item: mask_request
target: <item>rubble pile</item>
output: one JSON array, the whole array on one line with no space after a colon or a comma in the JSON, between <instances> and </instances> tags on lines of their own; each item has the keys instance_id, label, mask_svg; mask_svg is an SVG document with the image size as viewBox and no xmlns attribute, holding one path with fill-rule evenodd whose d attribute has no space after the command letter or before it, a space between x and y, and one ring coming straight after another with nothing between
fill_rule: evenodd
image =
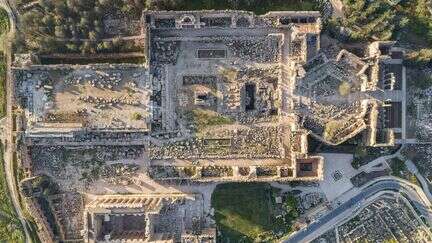
<instances>
[{"instance_id":1,"label":"rubble pile","mask_svg":"<svg viewBox=\"0 0 432 243\"><path fill-rule=\"evenodd\" d=\"M252 40L232 40L227 42L227 45L234 56L239 58L243 60L247 60L257 62L277 62L279 58L279 43L277 37L270 38L256 38Z\"/></svg>"},{"instance_id":2,"label":"rubble pile","mask_svg":"<svg viewBox=\"0 0 432 243\"><path fill-rule=\"evenodd\" d=\"M259 176L276 176L277 174L277 168L268 166L260 166L256 168L256 175Z\"/></svg>"},{"instance_id":3,"label":"rubble pile","mask_svg":"<svg viewBox=\"0 0 432 243\"><path fill-rule=\"evenodd\" d=\"M244 67L238 70L238 77L237 79L241 81L257 80L261 82L265 82L270 83L276 85L281 69L277 66L273 66L267 68L248 67Z\"/></svg>"},{"instance_id":4,"label":"rubble pile","mask_svg":"<svg viewBox=\"0 0 432 243\"><path fill-rule=\"evenodd\" d=\"M250 168L248 167L239 167L238 170L239 175L244 176L248 176L250 173Z\"/></svg>"},{"instance_id":5,"label":"rubble pile","mask_svg":"<svg viewBox=\"0 0 432 243\"><path fill-rule=\"evenodd\" d=\"M430 165L430 161L432 161L432 145L430 144L408 144L401 149L401 154L405 157L413 161L421 173L428 181L432 181L432 169Z\"/></svg>"},{"instance_id":6,"label":"rubble pile","mask_svg":"<svg viewBox=\"0 0 432 243\"><path fill-rule=\"evenodd\" d=\"M130 97L123 96L121 97L113 97L109 98L101 97L97 97L89 95L85 96L82 96L78 97L78 100L88 103L96 104L96 108L102 108L119 104L122 105L128 105L137 106L141 105L141 101L134 99L130 99Z\"/></svg>"},{"instance_id":7,"label":"rubble pile","mask_svg":"<svg viewBox=\"0 0 432 243\"><path fill-rule=\"evenodd\" d=\"M152 166L147 168L147 172L151 178L159 179L160 178L178 178L182 175L181 170L179 167L171 166Z\"/></svg>"},{"instance_id":8,"label":"rubble pile","mask_svg":"<svg viewBox=\"0 0 432 243\"><path fill-rule=\"evenodd\" d=\"M50 112L46 113L44 117L43 116L43 121L48 122L77 122L85 124L86 119L88 115L88 110L84 108L83 109L79 109L75 111L66 113L64 112L58 112L52 113Z\"/></svg>"},{"instance_id":9,"label":"rubble pile","mask_svg":"<svg viewBox=\"0 0 432 243\"><path fill-rule=\"evenodd\" d=\"M227 27L231 26L232 22L232 21L231 17L209 17L211 18L205 17L201 17L200 20L206 27Z\"/></svg>"},{"instance_id":10,"label":"rubble pile","mask_svg":"<svg viewBox=\"0 0 432 243\"><path fill-rule=\"evenodd\" d=\"M181 42L175 41L170 41L162 42L156 41L152 43L152 57L156 63L175 63L179 52L178 51L178 47L180 43Z\"/></svg>"},{"instance_id":11,"label":"rubble pile","mask_svg":"<svg viewBox=\"0 0 432 243\"><path fill-rule=\"evenodd\" d=\"M141 157L144 151L144 150L143 146L134 146L130 145L128 146L94 146L92 147L95 152L95 158L99 160L106 161L112 161L126 159L137 159Z\"/></svg>"},{"instance_id":12,"label":"rubble pile","mask_svg":"<svg viewBox=\"0 0 432 243\"><path fill-rule=\"evenodd\" d=\"M42 171L46 173L56 175L60 175L64 173L67 162L63 158L62 147L58 146L42 147L35 146L30 148L31 154L31 158L33 163L33 167L34 171Z\"/></svg>"},{"instance_id":13,"label":"rubble pile","mask_svg":"<svg viewBox=\"0 0 432 243\"><path fill-rule=\"evenodd\" d=\"M304 127L310 130L318 137L322 140L335 145L352 137L366 128L366 117L370 104L374 104L374 98L379 97L375 92L374 88L362 87L365 86L368 79L365 74L367 66L360 58L342 49L336 57L328 57L322 52L306 66L307 71L297 82L294 92L297 97L294 100L294 110L302 117Z\"/></svg>"},{"instance_id":14,"label":"rubble pile","mask_svg":"<svg viewBox=\"0 0 432 243\"><path fill-rule=\"evenodd\" d=\"M156 19L155 22L155 27L158 28L174 28L175 26L175 20L173 19Z\"/></svg>"},{"instance_id":15,"label":"rubble pile","mask_svg":"<svg viewBox=\"0 0 432 243\"><path fill-rule=\"evenodd\" d=\"M110 13L105 16L104 17L103 21L104 33L114 36L136 36L140 34L141 26L141 22L138 20L134 20L130 18L131 17L126 14L122 13Z\"/></svg>"},{"instance_id":16,"label":"rubble pile","mask_svg":"<svg viewBox=\"0 0 432 243\"><path fill-rule=\"evenodd\" d=\"M52 206L54 214L58 222L61 222L61 226L64 239L78 239L81 235L81 231L84 225L82 216L84 208L82 194L70 192L72 193L58 194L50 197L50 203Z\"/></svg>"},{"instance_id":17,"label":"rubble pile","mask_svg":"<svg viewBox=\"0 0 432 243\"><path fill-rule=\"evenodd\" d=\"M223 86L223 106L225 115L233 117L238 123L247 124L263 122L272 122L277 114L280 107L280 96L278 84L281 69L279 66L261 67L250 67L237 65L235 79L229 80L226 76ZM253 96L253 109L245 110L247 103L251 96ZM246 90L248 86L253 88L248 91Z\"/></svg>"},{"instance_id":18,"label":"rubble pile","mask_svg":"<svg viewBox=\"0 0 432 243\"><path fill-rule=\"evenodd\" d=\"M210 165L212 166L206 166L202 168L201 173L202 177L224 177L233 176L233 168L230 166L214 166Z\"/></svg>"},{"instance_id":19,"label":"rubble pile","mask_svg":"<svg viewBox=\"0 0 432 243\"><path fill-rule=\"evenodd\" d=\"M146 144L146 138L148 138L148 133L144 132L115 132L114 128L111 132L104 131L103 129L94 129L96 130L86 133L80 133L73 137L53 137L55 138L37 137L31 139L33 144L42 145L52 146L52 144L65 142L68 143L95 143L97 146L105 141L118 141L124 143L138 140L142 142L139 144Z\"/></svg>"},{"instance_id":20,"label":"rubble pile","mask_svg":"<svg viewBox=\"0 0 432 243\"><path fill-rule=\"evenodd\" d=\"M308 116L304 116L303 118L302 116L302 121L303 127L304 127L309 130L316 134L323 134L324 130L325 124L322 123L315 119L313 119Z\"/></svg>"},{"instance_id":21,"label":"rubble pile","mask_svg":"<svg viewBox=\"0 0 432 243\"><path fill-rule=\"evenodd\" d=\"M212 75L186 75L188 76L183 76L183 85L196 85L194 84L210 85L215 86L217 79L217 77Z\"/></svg>"},{"instance_id":22,"label":"rubble pile","mask_svg":"<svg viewBox=\"0 0 432 243\"><path fill-rule=\"evenodd\" d=\"M73 165L87 170L88 169L101 167L101 169L110 172L113 170L107 169L102 166L105 162L113 161L126 160L126 159L131 160L140 158L144 150L143 146L135 146L132 145L128 146L76 146L72 147L58 146L49 146L45 147L35 146L31 148L32 162L33 160L36 171L45 171L51 174L60 175L65 170L67 165Z\"/></svg>"},{"instance_id":23,"label":"rubble pile","mask_svg":"<svg viewBox=\"0 0 432 243\"><path fill-rule=\"evenodd\" d=\"M283 129L276 127L266 127L264 128L257 128L220 131L216 134L205 133L204 137L211 137L211 139L196 138L175 142L169 142L161 146L151 144L149 148L149 155L151 159L185 158L240 158L245 157L252 158L257 156L269 158L280 158L281 152L279 137Z\"/></svg>"},{"instance_id":24,"label":"rubble pile","mask_svg":"<svg viewBox=\"0 0 432 243\"><path fill-rule=\"evenodd\" d=\"M118 163L114 164L108 165L103 166L100 170L100 176L102 180L108 183L113 184L119 184L128 185L133 183L133 178L137 173L139 166L135 164L129 164Z\"/></svg>"},{"instance_id":25,"label":"rubble pile","mask_svg":"<svg viewBox=\"0 0 432 243\"><path fill-rule=\"evenodd\" d=\"M311 192L309 193L301 194L296 197L298 202L299 202L298 206L297 210L298 208L299 213L303 214L304 213L308 210L313 208L324 202L325 202L325 195L321 194L323 193L315 192Z\"/></svg>"},{"instance_id":26,"label":"rubble pile","mask_svg":"<svg viewBox=\"0 0 432 243\"><path fill-rule=\"evenodd\" d=\"M340 84L340 82L339 80L329 76L324 80L320 81L313 85L312 90L312 95L316 97L319 96L327 96L336 95L338 92L338 88Z\"/></svg>"},{"instance_id":27,"label":"rubble pile","mask_svg":"<svg viewBox=\"0 0 432 243\"><path fill-rule=\"evenodd\" d=\"M111 90L118 86L122 81L122 72L110 72L96 71L94 72L90 72L83 74L85 75L80 75L76 72L71 75L66 77L64 81L65 85L77 85L86 83L94 87L100 88L102 89L106 88Z\"/></svg>"},{"instance_id":28,"label":"rubble pile","mask_svg":"<svg viewBox=\"0 0 432 243\"><path fill-rule=\"evenodd\" d=\"M356 115L362 112L363 108L360 101L358 101L351 103L347 103L336 105L330 104L326 105L313 101L308 108L313 113L315 117L322 121L335 120L345 119L351 115Z\"/></svg>"}]
</instances>

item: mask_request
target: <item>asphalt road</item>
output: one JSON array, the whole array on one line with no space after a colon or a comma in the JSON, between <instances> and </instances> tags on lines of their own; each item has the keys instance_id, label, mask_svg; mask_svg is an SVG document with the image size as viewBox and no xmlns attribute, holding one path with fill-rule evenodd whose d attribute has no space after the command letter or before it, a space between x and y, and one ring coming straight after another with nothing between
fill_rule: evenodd
<instances>
[{"instance_id":1,"label":"asphalt road","mask_svg":"<svg viewBox=\"0 0 432 243\"><path fill-rule=\"evenodd\" d=\"M328 214L320 218L316 221L312 223L307 227L295 234L283 243L294 243L305 242L312 239L307 239L316 231L325 224L339 216L343 213L355 207L360 207L362 201L368 198L381 191L385 190L389 190L398 191L404 189L399 182L393 181L385 181L381 182L378 182L370 187L366 188L360 193L349 200ZM415 201L414 205L424 214L429 215L429 213L423 204Z\"/></svg>"}]
</instances>

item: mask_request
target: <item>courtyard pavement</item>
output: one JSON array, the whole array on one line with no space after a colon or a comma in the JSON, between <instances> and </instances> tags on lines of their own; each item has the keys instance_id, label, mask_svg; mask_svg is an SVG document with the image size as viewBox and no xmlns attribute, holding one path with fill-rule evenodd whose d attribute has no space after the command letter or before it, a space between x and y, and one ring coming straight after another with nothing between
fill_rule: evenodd
<instances>
[{"instance_id":1,"label":"courtyard pavement","mask_svg":"<svg viewBox=\"0 0 432 243\"><path fill-rule=\"evenodd\" d=\"M324 157L324 179L319 182L321 190L325 193L328 201L330 202L334 200L353 187L353 185L350 180L350 178L359 172L350 165L353 159L353 154L327 153L319 154Z\"/></svg>"}]
</instances>

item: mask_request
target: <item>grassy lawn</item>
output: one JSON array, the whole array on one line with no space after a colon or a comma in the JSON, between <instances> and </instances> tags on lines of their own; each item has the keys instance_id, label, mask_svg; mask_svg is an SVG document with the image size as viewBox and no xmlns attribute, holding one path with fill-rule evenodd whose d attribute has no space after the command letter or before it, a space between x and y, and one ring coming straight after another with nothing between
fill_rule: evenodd
<instances>
[{"instance_id":1,"label":"grassy lawn","mask_svg":"<svg viewBox=\"0 0 432 243\"><path fill-rule=\"evenodd\" d=\"M194 127L197 133L201 132L201 131L210 126L221 125L232 124L234 121L230 118L222 115L216 112L210 110L198 109L192 109L194 110L187 111L185 114L186 119L191 122L191 123Z\"/></svg>"},{"instance_id":2,"label":"grassy lawn","mask_svg":"<svg viewBox=\"0 0 432 243\"><path fill-rule=\"evenodd\" d=\"M9 22L7 13L4 9L0 8L0 53L3 52L4 43L4 39L8 29Z\"/></svg>"},{"instance_id":3,"label":"grassy lawn","mask_svg":"<svg viewBox=\"0 0 432 243\"><path fill-rule=\"evenodd\" d=\"M117 63L115 64L129 63L140 64L145 63L146 60L145 57L136 57L116 58L112 57L108 58L102 58L87 56L84 58L56 58L40 57L41 62L43 65L56 64L60 64L85 65L93 63Z\"/></svg>"},{"instance_id":4,"label":"grassy lawn","mask_svg":"<svg viewBox=\"0 0 432 243\"><path fill-rule=\"evenodd\" d=\"M4 146L0 145L0 162L1 160L0 172L1 176L0 181L0 242L24 242L24 237L21 226L20 222L16 216L16 214L13 208L11 200L10 201L6 180L4 173L3 152L3 147Z\"/></svg>"},{"instance_id":5,"label":"grassy lawn","mask_svg":"<svg viewBox=\"0 0 432 243\"><path fill-rule=\"evenodd\" d=\"M5 91L6 79L6 63L4 55L0 52L0 118L4 117L6 114L6 95Z\"/></svg>"},{"instance_id":6,"label":"grassy lawn","mask_svg":"<svg viewBox=\"0 0 432 243\"><path fill-rule=\"evenodd\" d=\"M280 233L280 237L291 231L291 222L296 216L296 209L287 208L297 202L290 200L282 206L276 205L275 201L275 195L277 195L278 189L272 187L266 183L227 183L218 185L212 195L212 206L215 210L215 216L218 230L221 234L219 237L221 242L253 242L259 240L263 242L271 242L278 241L276 235ZM285 223L283 218L276 218L279 210L286 210L287 214Z\"/></svg>"},{"instance_id":7,"label":"grassy lawn","mask_svg":"<svg viewBox=\"0 0 432 243\"><path fill-rule=\"evenodd\" d=\"M5 10L1 8L0 9L0 118L4 116L5 116L5 87L6 69L5 58L3 54L4 43L4 39L7 32L9 23L8 16Z\"/></svg>"},{"instance_id":8,"label":"grassy lawn","mask_svg":"<svg viewBox=\"0 0 432 243\"><path fill-rule=\"evenodd\" d=\"M420 184L415 175L410 172L407 168L404 161L398 158L392 158L389 164L392 170L392 175L409 181L414 184L419 185L421 185Z\"/></svg>"},{"instance_id":9,"label":"grassy lawn","mask_svg":"<svg viewBox=\"0 0 432 243\"><path fill-rule=\"evenodd\" d=\"M293 10L291 11L305 10L318 10L318 7L316 1L310 0L252 0L254 1L246 0L235 1L229 0L190 0L188 1L184 1L184 3L177 6L174 10L192 10L211 9L220 10L231 9L244 10L251 11L257 14L264 14L270 11L286 11Z\"/></svg>"}]
</instances>

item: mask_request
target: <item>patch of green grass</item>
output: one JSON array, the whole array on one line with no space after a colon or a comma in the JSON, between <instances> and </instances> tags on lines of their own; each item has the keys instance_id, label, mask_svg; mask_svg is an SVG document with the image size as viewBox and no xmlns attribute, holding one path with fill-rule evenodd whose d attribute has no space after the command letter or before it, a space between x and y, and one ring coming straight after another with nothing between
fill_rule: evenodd
<instances>
[{"instance_id":1,"label":"patch of green grass","mask_svg":"<svg viewBox=\"0 0 432 243\"><path fill-rule=\"evenodd\" d=\"M421 185L420 184L416 176L409 171L406 166L404 161L398 158L392 158L390 162L390 166L392 170L392 175L406 180L414 184L419 185Z\"/></svg>"},{"instance_id":2,"label":"patch of green grass","mask_svg":"<svg viewBox=\"0 0 432 243\"><path fill-rule=\"evenodd\" d=\"M52 58L46 57L40 57L41 64L47 65L52 64L72 64L85 65L93 63L117 63L115 64L129 63L140 64L145 63L146 60L145 57L129 57L119 58L109 57L111 58L95 57L87 56L84 58L58 58L50 57Z\"/></svg>"},{"instance_id":3,"label":"patch of green grass","mask_svg":"<svg viewBox=\"0 0 432 243\"><path fill-rule=\"evenodd\" d=\"M24 236L20 222L16 215L12 203L10 199L4 170L3 151L3 147L0 143L0 172L1 176L0 181L0 242L24 242Z\"/></svg>"},{"instance_id":4,"label":"patch of green grass","mask_svg":"<svg viewBox=\"0 0 432 243\"><path fill-rule=\"evenodd\" d=\"M5 116L6 109L5 100L6 99L5 92L6 69L6 60L3 54L4 43L4 39L9 28L9 21L7 13L4 9L0 8L0 118Z\"/></svg>"},{"instance_id":5,"label":"patch of green grass","mask_svg":"<svg viewBox=\"0 0 432 243\"><path fill-rule=\"evenodd\" d=\"M345 121L341 120L331 120L333 121L329 121L325 126L323 135L324 139L329 140L327 141L336 142L333 140L337 139L337 136L336 136L339 129L344 126Z\"/></svg>"},{"instance_id":6,"label":"patch of green grass","mask_svg":"<svg viewBox=\"0 0 432 243\"><path fill-rule=\"evenodd\" d=\"M210 110L198 109L192 109L194 110L187 111L185 114L186 119L190 121L194 126L197 133L210 126L221 125L232 124L234 121L230 118L222 115Z\"/></svg>"},{"instance_id":7,"label":"patch of green grass","mask_svg":"<svg viewBox=\"0 0 432 243\"><path fill-rule=\"evenodd\" d=\"M390 166L392 170L392 174L395 176L402 178L404 178L403 173L403 172L407 171L407 169L404 161L403 161L398 158L394 158L391 160L391 164Z\"/></svg>"},{"instance_id":8,"label":"patch of green grass","mask_svg":"<svg viewBox=\"0 0 432 243\"><path fill-rule=\"evenodd\" d=\"M298 215L291 212L297 212L292 207L296 204L295 199L284 204L284 209L289 208L286 211L288 216L285 219L280 217L276 218L278 205L274 202L274 198L278 191L278 189L272 187L267 183L227 183L218 185L212 195L212 206L215 210L215 216L218 229L220 233L220 242L252 242L256 241L265 242L273 242L277 240L276 234L281 233L284 235L291 231L291 221Z\"/></svg>"},{"instance_id":9,"label":"patch of green grass","mask_svg":"<svg viewBox=\"0 0 432 243\"><path fill-rule=\"evenodd\" d=\"M239 72L235 69L231 68L221 68L219 71L220 74L228 80L226 81L233 82L234 82L237 77L238 73Z\"/></svg>"},{"instance_id":10,"label":"patch of green grass","mask_svg":"<svg viewBox=\"0 0 432 243\"><path fill-rule=\"evenodd\" d=\"M0 8L0 53L3 52L4 43L4 39L9 28L9 21L7 13L4 9Z\"/></svg>"},{"instance_id":11,"label":"patch of green grass","mask_svg":"<svg viewBox=\"0 0 432 243\"><path fill-rule=\"evenodd\" d=\"M197 170L196 172L196 167L185 167L184 170L185 174L190 177L194 176L195 174L196 176Z\"/></svg>"},{"instance_id":12,"label":"patch of green grass","mask_svg":"<svg viewBox=\"0 0 432 243\"><path fill-rule=\"evenodd\" d=\"M345 81L343 82L339 85L338 90L339 94L344 97L348 96L351 92L351 84Z\"/></svg>"},{"instance_id":13,"label":"patch of green grass","mask_svg":"<svg viewBox=\"0 0 432 243\"><path fill-rule=\"evenodd\" d=\"M6 63L5 58L0 51L0 118L4 117L6 114L6 96L5 92L6 86L5 88L6 82Z\"/></svg>"},{"instance_id":14,"label":"patch of green grass","mask_svg":"<svg viewBox=\"0 0 432 243\"><path fill-rule=\"evenodd\" d=\"M131 120L141 120L142 118L142 114L138 112L134 112L131 117Z\"/></svg>"}]
</instances>

